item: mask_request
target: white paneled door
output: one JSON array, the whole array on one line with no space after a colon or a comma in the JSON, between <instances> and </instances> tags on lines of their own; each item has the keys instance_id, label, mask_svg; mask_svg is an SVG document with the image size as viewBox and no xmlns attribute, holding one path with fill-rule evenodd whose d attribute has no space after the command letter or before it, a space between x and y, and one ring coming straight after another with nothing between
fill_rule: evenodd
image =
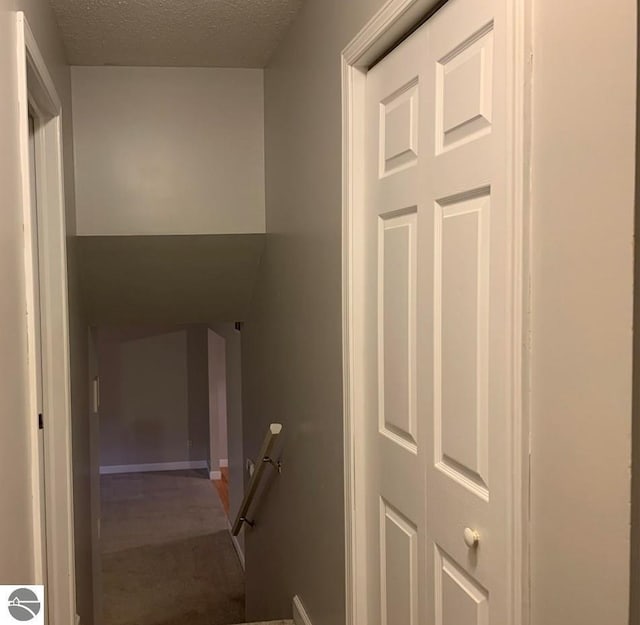
<instances>
[{"instance_id":1,"label":"white paneled door","mask_svg":"<svg viewBox=\"0 0 640 625\"><path fill-rule=\"evenodd\" d=\"M367 301L366 346L371 362L378 362L367 389L365 444L368 572L367 625L508 625L512 623L511 454L511 406L509 389L511 276L509 266L511 221L508 191L507 105L504 2L489 0L451 0L412 35L367 72L366 83L366 212L365 244Z\"/></svg>"}]
</instances>

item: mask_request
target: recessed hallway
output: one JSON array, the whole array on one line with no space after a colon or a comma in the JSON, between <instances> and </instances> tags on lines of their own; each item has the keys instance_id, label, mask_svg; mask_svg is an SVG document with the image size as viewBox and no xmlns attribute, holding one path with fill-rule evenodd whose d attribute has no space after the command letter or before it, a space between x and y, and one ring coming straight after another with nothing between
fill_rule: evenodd
<instances>
[{"instance_id":1,"label":"recessed hallway","mask_svg":"<svg viewBox=\"0 0 640 625\"><path fill-rule=\"evenodd\" d=\"M102 560L105 625L227 625L244 621L244 590L243 573L228 532L227 518L220 501L205 471L174 471L170 472L102 475Z\"/></svg>"}]
</instances>

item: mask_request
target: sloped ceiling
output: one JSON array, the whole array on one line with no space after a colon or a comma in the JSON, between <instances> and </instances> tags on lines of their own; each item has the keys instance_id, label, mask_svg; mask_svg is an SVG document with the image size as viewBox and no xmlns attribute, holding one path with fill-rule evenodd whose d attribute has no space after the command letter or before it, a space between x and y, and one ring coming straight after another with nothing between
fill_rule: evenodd
<instances>
[{"instance_id":1,"label":"sloped ceiling","mask_svg":"<svg viewBox=\"0 0 640 625\"><path fill-rule=\"evenodd\" d=\"M69 241L75 248L84 304L89 323L97 325L203 323L244 320L248 312L264 244L264 234L237 235L106 236L75 237Z\"/></svg>"},{"instance_id":2,"label":"sloped ceiling","mask_svg":"<svg viewBox=\"0 0 640 625\"><path fill-rule=\"evenodd\" d=\"M73 65L247 67L264 67L296 13L303 0L49 0L56 14L67 52L68 62Z\"/></svg>"}]
</instances>

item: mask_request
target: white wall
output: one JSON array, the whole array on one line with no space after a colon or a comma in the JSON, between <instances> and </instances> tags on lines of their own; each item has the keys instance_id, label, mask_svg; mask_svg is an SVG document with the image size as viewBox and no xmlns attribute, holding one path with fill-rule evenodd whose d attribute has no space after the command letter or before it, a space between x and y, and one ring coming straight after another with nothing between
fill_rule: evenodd
<instances>
[{"instance_id":1,"label":"white wall","mask_svg":"<svg viewBox=\"0 0 640 625\"><path fill-rule=\"evenodd\" d=\"M190 442L189 455L189 461L205 461L210 464L209 425L209 391L208 368L208 346L207 327L203 325L192 325L187 328L187 378L188 400L188 438Z\"/></svg>"},{"instance_id":2,"label":"white wall","mask_svg":"<svg viewBox=\"0 0 640 625\"><path fill-rule=\"evenodd\" d=\"M631 421L631 316L635 101L636 10L635 1L534 0L533 202L532 211L533 274L532 539L532 625L623 625L627 623L629 551L629 445ZM260 531L246 533L248 618L287 616L292 595L299 593L315 625L344 624L341 342L341 125L339 52L380 6L383 0L308 0L265 71L267 216L267 242L252 310L243 332L245 454L255 456L269 419L283 420L285 435L285 469L260 508Z\"/></svg>"},{"instance_id":3,"label":"white wall","mask_svg":"<svg viewBox=\"0 0 640 625\"><path fill-rule=\"evenodd\" d=\"M640 461L640 427L632 425L632 453L631 540L630 603L630 625L640 625ZM634 331L634 349L633 402L633 420L637 424L640 417L640 369L637 365L640 360L640 332ZM636 155L636 182L635 241L640 240L640 180L640 161ZM636 277L634 289L634 328L640 327L640 286ZM640 276L640 247L634 245L634 276ZM636 106L636 145L640 145L640 108ZM640 98L640 65L637 69L638 77L638 87L637 94ZM637 47L640 54L640 41ZM640 15L638 22L640 24Z\"/></svg>"},{"instance_id":4,"label":"white wall","mask_svg":"<svg viewBox=\"0 0 640 625\"><path fill-rule=\"evenodd\" d=\"M0 7L0 83L3 87L0 102L0 187L2 191L0 203L0 404L0 430L12 436L0 436L0 490L4 495L0 510L0 583L34 582L31 528L30 476L28 427L33 425L33 415L26 414L26 339L22 215L18 144L17 58L17 35L15 27L15 11L24 11L62 102L63 143L65 170L65 195L68 256L71 352L74 482L75 558L77 610L84 622L90 623L92 610L90 501L89 472L88 399L86 358L87 352L87 336L75 280L75 259L72 246L75 224L71 86L70 73L55 17L48 3L40 0L5 0Z\"/></svg>"},{"instance_id":5,"label":"white wall","mask_svg":"<svg viewBox=\"0 0 640 625\"><path fill-rule=\"evenodd\" d=\"M87 361L87 329L78 289L74 240L75 218L71 78L55 17L48 3L40 0L7 0L0 5L0 83L3 87L0 102L0 133L2 148L0 155L0 186L2 193L0 216L0 377L0 431L11 431L11 437L0 437L0 489L11 504L10 509L0 507L0 583L33 582L31 530L30 477L27 427L32 424L32 415L26 415L26 344L22 220L18 143L17 60L15 11L24 11L62 103L63 146L68 267L72 417L73 421L73 472L76 593L77 611L83 622L90 623L93 610L91 536Z\"/></svg>"},{"instance_id":6,"label":"white wall","mask_svg":"<svg viewBox=\"0 0 640 625\"><path fill-rule=\"evenodd\" d=\"M77 213L78 235L199 234L259 233L265 231L264 171L263 71L258 69L103 67L72 67Z\"/></svg>"},{"instance_id":7,"label":"white wall","mask_svg":"<svg viewBox=\"0 0 640 625\"><path fill-rule=\"evenodd\" d=\"M227 432L226 440L227 444L227 454L229 473L229 494L230 518L232 522L237 515L243 499L246 473L244 467L244 443L242 391L241 333L234 329L234 323L219 323L210 325L214 335L224 339L224 353L226 382ZM238 536L238 544L240 549L244 554L244 534Z\"/></svg>"},{"instance_id":8,"label":"white wall","mask_svg":"<svg viewBox=\"0 0 640 625\"><path fill-rule=\"evenodd\" d=\"M33 549L31 533L31 492L29 455L25 452L29 447L29 416L27 412L27 350L22 223L22 200L19 165L20 159L17 127L18 123L16 33L13 10L26 3L13 2L0 8L0 82L3 86L3 96L0 100L0 134L3 138L3 148L0 154L0 187L2 191L2 209L0 213L0 287L2 291L0 302L0 426L4 432L12 432L11 436L0 437L0 488L5 494L0 515L0 583L9 584L14 577L33 581ZM63 64L62 55L52 15L32 2L30 17L39 27L36 36L41 42L44 36L50 41L47 57L49 63Z\"/></svg>"},{"instance_id":9,"label":"white wall","mask_svg":"<svg viewBox=\"0 0 640 625\"><path fill-rule=\"evenodd\" d=\"M228 461L227 426L228 411L227 404L227 385L225 339L215 332L209 329L207 333L208 351L208 379L209 401L209 425L210 441L211 471L219 470L221 460Z\"/></svg>"}]
</instances>

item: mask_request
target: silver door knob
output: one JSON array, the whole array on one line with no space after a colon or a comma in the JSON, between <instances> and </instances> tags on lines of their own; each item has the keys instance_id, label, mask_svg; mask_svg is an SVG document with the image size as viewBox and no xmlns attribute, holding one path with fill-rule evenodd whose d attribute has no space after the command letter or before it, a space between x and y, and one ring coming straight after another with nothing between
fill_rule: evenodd
<instances>
[{"instance_id":1,"label":"silver door knob","mask_svg":"<svg viewBox=\"0 0 640 625\"><path fill-rule=\"evenodd\" d=\"M464 541L468 548L474 548L478 545L480 537L479 533L477 531L467 527L464 531Z\"/></svg>"}]
</instances>

